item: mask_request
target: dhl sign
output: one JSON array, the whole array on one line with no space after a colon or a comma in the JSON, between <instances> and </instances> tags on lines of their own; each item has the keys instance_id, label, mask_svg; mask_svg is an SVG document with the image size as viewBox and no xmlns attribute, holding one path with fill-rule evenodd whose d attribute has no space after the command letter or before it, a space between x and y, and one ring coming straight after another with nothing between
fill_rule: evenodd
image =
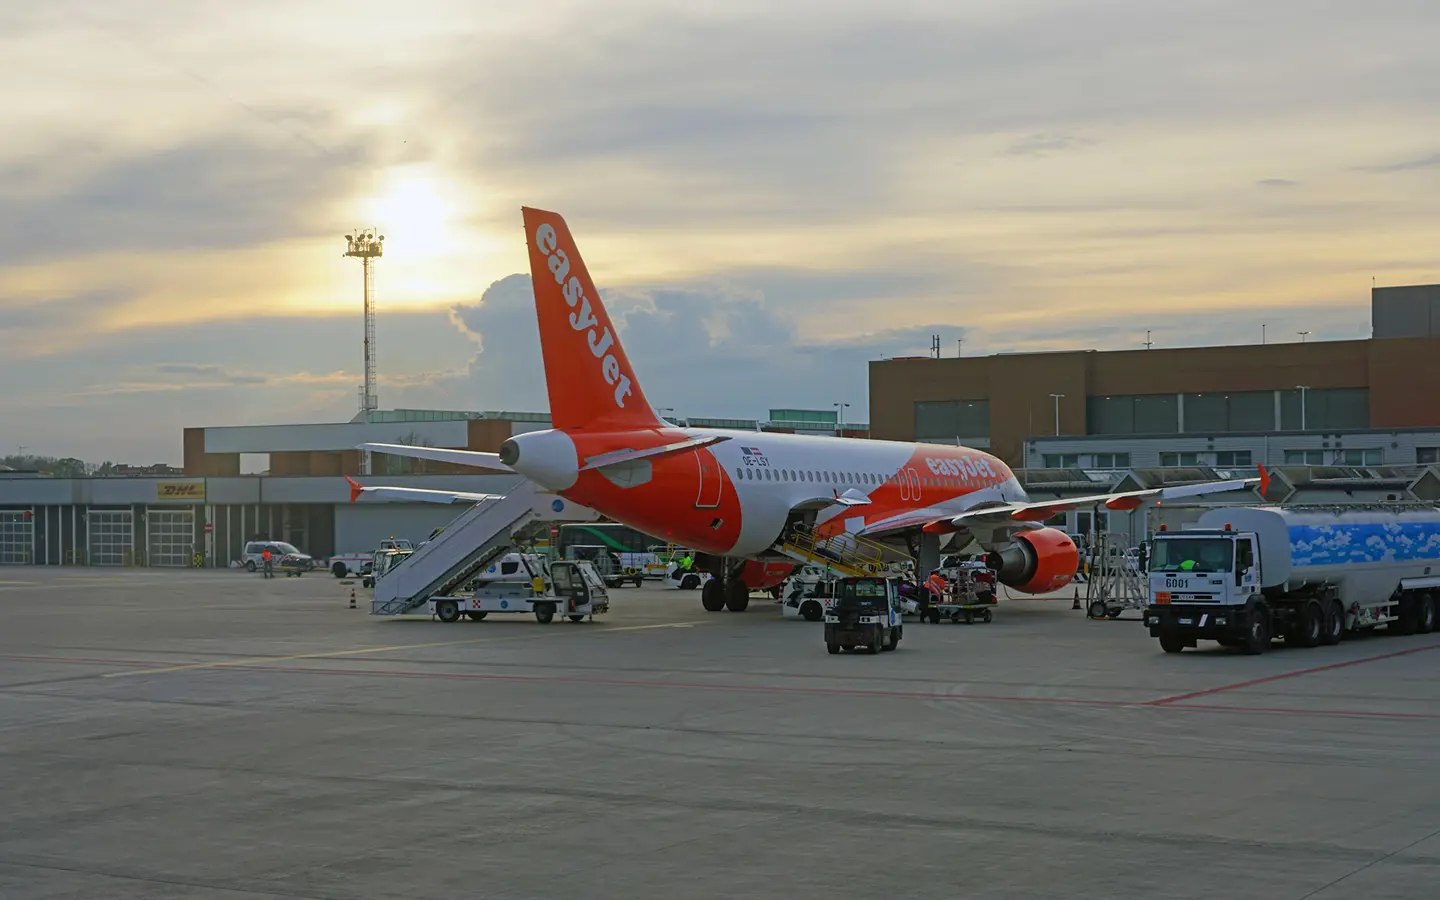
<instances>
[{"instance_id":1,"label":"dhl sign","mask_svg":"<svg viewBox=\"0 0 1440 900\"><path fill-rule=\"evenodd\" d=\"M157 499L164 500L204 501L205 497L205 484L202 480L193 482L162 482L157 485Z\"/></svg>"}]
</instances>

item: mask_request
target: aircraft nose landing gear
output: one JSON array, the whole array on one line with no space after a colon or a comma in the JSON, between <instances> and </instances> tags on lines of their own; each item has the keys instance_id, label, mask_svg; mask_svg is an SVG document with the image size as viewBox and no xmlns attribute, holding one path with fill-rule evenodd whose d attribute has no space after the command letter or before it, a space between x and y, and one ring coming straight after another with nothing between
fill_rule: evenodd
<instances>
[{"instance_id":1,"label":"aircraft nose landing gear","mask_svg":"<svg viewBox=\"0 0 1440 900\"><path fill-rule=\"evenodd\" d=\"M712 571L712 577L702 588L702 605L706 611L715 612L725 609L734 612L744 612L748 607L750 590L743 580L741 567L731 567L722 562L716 568L720 571Z\"/></svg>"}]
</instances>

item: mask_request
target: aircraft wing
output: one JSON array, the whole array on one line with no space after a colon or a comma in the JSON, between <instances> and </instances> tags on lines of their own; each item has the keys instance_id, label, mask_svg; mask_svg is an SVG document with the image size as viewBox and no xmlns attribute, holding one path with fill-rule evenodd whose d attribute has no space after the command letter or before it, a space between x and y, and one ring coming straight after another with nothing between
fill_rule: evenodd
<instances>
[{"instance_id":1,"label":"aircraft wing","mask_svg":"<svg viewBox=\"0 0 1440 900\"><path fill-rule=\"evenodd\" d=\"M350 503L355 503L364 494L379 500L390 500L414 502L427 502L449 504L465 502L476 503L486 500L499 498L503 495L429 489L376 486L366 488L346 475L351 491Z\"/></svg>"},{"instance_id":2,"label":"aircraft wing","mask_svg":"<svg viewBox=\"0 0 1440 900\"><path fill-rule=\"evenodd\" d=\"M1268 470L1261 466L1259 477L1103 494L1053 500L1003 504L972 509L948 518L950 527L970 527L976 525L998 525L1008 522L1040 522L1059 512L1102 504L1112 510L1130 510L1138 507L1147 500L1163 501L1240 490L1258 485L1262 496L1268 492L1270 477Z\"/></svg>"},{"instance_id":3,"label":"aircraft wing","mask_svg":"<svg viewBox=\"0 0 1440 900\"><path fill-rule=\"evenodd\" d=\"M498 453L382 443L362 443L358 449L398 456L424 459L509 472L514 472L511 468L500 461Z\"/></svg>"},{"instance_id":4,"label":"aircraft wing","mask_svg":"<svg viewBox=\"0 0 1440 900\"><path fill-rule=\"evenodd\" d=\"M977 505L959 514L947 513L934 508L909 510L868 523L856 533L866 536L880 538L918 529L928 533L947 534L963 531L978 532L988 537L996 532L1032 529L1056 513L1103 504L1111 510L1127 510L1137 508L1147 500L1170 500L1238 490L1258 485L1262 496L1268 493L1270 473L1262 466L1259 477L1049 500L1017 503L1000 501L998 492L989 488L970 497Z\"/></svg>"}]
</instances>

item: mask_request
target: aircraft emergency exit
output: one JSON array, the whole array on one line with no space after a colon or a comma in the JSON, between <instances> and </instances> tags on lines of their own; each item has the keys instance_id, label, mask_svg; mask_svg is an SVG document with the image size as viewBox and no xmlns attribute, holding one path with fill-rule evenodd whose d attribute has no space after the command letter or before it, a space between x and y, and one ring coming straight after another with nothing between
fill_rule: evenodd
<instances>
[{"instance_id":1,"label":"aircraft emergency exit","mask_svg":"<svg viewBox=\"0 0 1440 900\"><path fill-rule=\"evenodd\" d=\"M1077 570L1078 550L1065 532L1039 524L1060 511L1103 504L1110 509L1133 509L1145 502L1267 486L1268 475L1262 467L1260 477L1038 502L1030 501L1013 472L998 457L967 447L701 428L680 428L662 419L652 408L564 220L554 212L525 208L523 215L552 421L550 429L514 435L495 453L377 443L362 444L361 449L513 472L564 498L638 530L699 551L696 563L716 576L703 587L702 602L707 611L746 609L750 591L774 586L800 561L830 561L843 572L860 544L898 552L927 533L959 547L978 542L1002 583L1021 593L1044 593L1067 585ZM360 486L352 481L352 501L366 494L399 499L479 502L487 494Z\"/></svg>"}]
</instances>

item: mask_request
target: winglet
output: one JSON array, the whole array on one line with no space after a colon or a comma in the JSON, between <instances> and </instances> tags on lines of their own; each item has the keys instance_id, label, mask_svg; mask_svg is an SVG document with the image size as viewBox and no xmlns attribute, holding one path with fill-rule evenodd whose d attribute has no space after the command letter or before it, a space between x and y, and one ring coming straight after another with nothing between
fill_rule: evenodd
<instances>
[{"instance_id":1,"label":"winglet","mask_svg":"<svg viewBox=\"0 0 1440 900\"><path fill-rule=\"evenodd\" d=\"M1271 481L1271 474L1265 465L1262 464L1258 466L1260 482L1259 483L1259 493L1263 499L1268 499L1269 489Z\"/></svg>"},{"instance_id":2,"label":"winglet","mask_svg":"<svg viewBox=\"0 0 1440 900\"><path fill-rule=\"evenodd\" d=\"M365 488L349 476L345 475L345 479L350 486L350 502L355 503L360 495L364 492Z\"/></svg>"}]
</instances>

